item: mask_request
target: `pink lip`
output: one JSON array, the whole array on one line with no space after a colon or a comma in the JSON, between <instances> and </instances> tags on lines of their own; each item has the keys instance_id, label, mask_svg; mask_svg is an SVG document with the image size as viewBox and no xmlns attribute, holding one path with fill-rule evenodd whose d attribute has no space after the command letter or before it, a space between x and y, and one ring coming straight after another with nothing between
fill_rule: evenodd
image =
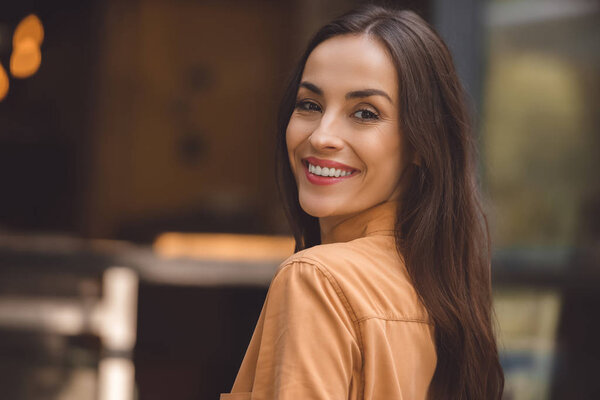
<instances>
[{"instance_id":1,"label":"pink lip","mask_svg":"<svg viewBox=\"0 0 600 400\"><path fill-rule=\"evenodd\" d=\"M327 160L321 160L313 157L309 157L302 160L302 162L307 179L312 183L318 185L331 185L352 177L356 175L357 170L344 164L338 162ZM341 169L345 171L352 172L352 174L341 177L325 177L313 174L309 172L308 167L309 163L317 166L331 168Z\"/></svg>"},{"instance_id":2,"label":"pink lip","mask_svg":"<svg viewBox=\"0 0 600 400\"><path fill-rule=\"evenodd\" d=\"M324 160L313 157L308 157L301 160L305 163L309 163L317 166L330 168L341 169L350 172L356 171L356 169L344 164L337 162L329 160Z\"/></svg>"}]
</instances>

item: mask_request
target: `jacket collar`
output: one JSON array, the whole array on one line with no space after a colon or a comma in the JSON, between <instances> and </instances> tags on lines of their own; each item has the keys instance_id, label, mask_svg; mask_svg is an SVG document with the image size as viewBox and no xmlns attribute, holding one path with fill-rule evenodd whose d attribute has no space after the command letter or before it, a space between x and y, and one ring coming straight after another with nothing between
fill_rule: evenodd
<instances>
[{"instance_id":1,"label":"jacket collar","mask_svg":"<svg viewBox=\"0 0 600 400\"><path fill-rule=\"evenodd\" d=\"M321 233L322 237L322 244L341 242L347 242L362 237L374 235L380 235L393 236L397 210L399 205L399 201L389 201L377 205L343 220L332 228L328 233Z\"/></svg>"}]
</instances>

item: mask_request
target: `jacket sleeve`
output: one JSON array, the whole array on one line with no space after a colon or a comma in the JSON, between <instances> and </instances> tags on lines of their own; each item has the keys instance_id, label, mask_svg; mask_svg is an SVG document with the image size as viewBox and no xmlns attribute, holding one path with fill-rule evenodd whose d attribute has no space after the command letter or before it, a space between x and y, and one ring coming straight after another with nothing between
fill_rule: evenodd
<instances>
[{"instance_id":1,"label":"jacket sleeve","mask_svg":"<svg viewBox=\"0 0 600 400\"><path fill-rule=\"evenodd\" d=\"M287 400L307 399L322 400L347 399L353 370L360 361L360 351L347 301L340 289L331 276L319 267L308 263L295 261L282 267L272 281L261 315L262 331L259 341L251 398L258 400L268 399Z\"/></svg>"}]
</instances>

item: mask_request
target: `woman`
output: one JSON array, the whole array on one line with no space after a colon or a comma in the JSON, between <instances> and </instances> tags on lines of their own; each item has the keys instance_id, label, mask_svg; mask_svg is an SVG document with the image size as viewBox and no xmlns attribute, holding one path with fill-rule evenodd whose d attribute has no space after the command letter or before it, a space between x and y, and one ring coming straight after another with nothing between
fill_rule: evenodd
<instances>
[{"instance_id":1,"label":"woman","mask_svg":"<svg viewBox=\"0 0 600 400\"><path fill-rule=\"evenodd\" d=\"M220 395L223 399L501 399L504 382L492 326L489 247L486 221L478 201L474 169L474 148L462 93L449 52L432 28L414 13L367 6L351 12L323 27L309 43L284 97L278 122L278 178L296 241L296 253L282 264L272 281L257 325L231 393Z\"/></svg>"}]
</instances>

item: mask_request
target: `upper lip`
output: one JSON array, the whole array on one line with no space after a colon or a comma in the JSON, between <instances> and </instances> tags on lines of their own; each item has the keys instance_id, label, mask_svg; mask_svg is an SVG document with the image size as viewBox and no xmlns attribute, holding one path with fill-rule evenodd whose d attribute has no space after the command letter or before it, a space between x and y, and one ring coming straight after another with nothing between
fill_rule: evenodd
<instances>
[{"instance_id":1,"label":"upper lip","mask_svg":"<svg viewBox=\"0 0 600 400\"><path fill-rule=\"evenodd\" d=\"M352 172L356 170L356 169L345 164L336 161L319 159L314 157L308 157L301 160L304 162L306 162L316 166L331 168L339 169Z\"/></svg>"}]
</instances>

